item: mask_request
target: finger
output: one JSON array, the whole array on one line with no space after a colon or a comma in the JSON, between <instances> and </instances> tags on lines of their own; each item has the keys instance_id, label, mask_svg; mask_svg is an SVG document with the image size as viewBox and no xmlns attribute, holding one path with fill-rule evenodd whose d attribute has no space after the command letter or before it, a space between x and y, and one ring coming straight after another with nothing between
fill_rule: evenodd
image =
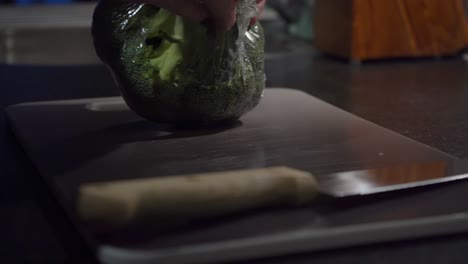
<instances>
[{"instance_id":1,"label":"finger","mask_svg":"<svg viewBox=\"0 0 468 264\"><path fill-rule=\"evenodd\" d=\"M196 22L200 22L204 20L208 17L208 11L204 5L200 4L200 1L194 0L168 0L170 1L164 0L140 0L146 3L154 5L168 10L175 14L188 19Z\"/></svg>"},{"instance_id":2,"label":"finger","mask_svg":"<svg viewBox=\"0 0 468 264\"><path fill-rule=\"evenodd\" d=\"M258 16L264 11L266 1L264 0L257 0L258 8ZM259 17L255 17L251 19L250 24L250 25L254 25L258 20L258 18Z\"/></svg>"},{"instance_id":3,"label":"finger","mask_svg":"<svg viewBox=\"0 0 468 264\"><path fill-rule=\"evenodd\" d=\"M216 25L217 29L223 31L227 31L232 28L236 21L236 7L239 0L206 0L206 5Z\"/></svg>"},{"instance_id":4,"label":"finger","mask_svg":"<svg viewBox=\"0 0 468 264\"><path fill-rule=\"evenodd\" d=\"M258 19L255 17L256 18L252 18L250 22L250 26L251 26L255 25Z\"/></svg>"},{"instance_id":5,"label":"finger","mask_svg":"<svg viewBox=\"0 0 468 264\"><path fill-rule=\"evenodd\" d=\"M258 9L258 13L261 14L264 10L266 2L266 0L257 0Z\"/></svg>"}]
</instances>

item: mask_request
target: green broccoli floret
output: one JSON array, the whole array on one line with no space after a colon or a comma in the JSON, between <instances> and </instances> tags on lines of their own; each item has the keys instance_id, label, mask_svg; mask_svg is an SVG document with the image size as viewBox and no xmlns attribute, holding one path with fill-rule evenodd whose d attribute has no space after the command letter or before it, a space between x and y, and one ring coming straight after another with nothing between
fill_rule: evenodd
<instances>
[{"instance_id":1,"label":"green broccoli floret","mask_svg":"<svg viewBox=\"0 0 468 264\"><path fill-rule=\"evenodd\" d=\"M188 21L165 10L148 5L132 4L115 0L101 0L95 11L93 21L93 35L97 54L111 71L128 105L137 113L146 118L159 122L209 122L236 119L257 105L264 90L263 41L263 31L259 24L253 25L247 33L246 54L239 56L236 45L238 33L235 27L228 32L217 32L204 25Z\"/></svg>"}]
</instances>

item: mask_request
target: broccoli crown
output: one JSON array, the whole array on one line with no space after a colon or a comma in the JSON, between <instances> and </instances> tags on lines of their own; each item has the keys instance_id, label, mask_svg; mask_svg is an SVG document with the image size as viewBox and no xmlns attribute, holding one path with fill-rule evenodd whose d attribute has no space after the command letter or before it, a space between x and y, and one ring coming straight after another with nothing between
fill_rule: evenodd
<instances>
[{"instance_id":1,"label":"broccoli crown","mask_svg":"<svg viewBox=\"0 0 468 264\"><path fill-rule=\"evenodd\" d=\"M264 58L263 49L264 44L262 27L257 23L248 30L244 39L243 53L239 51L238 37L239 33L236 27L227 32L218 32L203 24L188 21L166 10L149 5L128 3L115 0L101 0L94 13L93 22L93 34L95 46L98 55L111 71L128 105L141 116L158 122L217 121L238 118L257 105L263 92L265 80L263 62Z\"/></svg>"}]
</instances>

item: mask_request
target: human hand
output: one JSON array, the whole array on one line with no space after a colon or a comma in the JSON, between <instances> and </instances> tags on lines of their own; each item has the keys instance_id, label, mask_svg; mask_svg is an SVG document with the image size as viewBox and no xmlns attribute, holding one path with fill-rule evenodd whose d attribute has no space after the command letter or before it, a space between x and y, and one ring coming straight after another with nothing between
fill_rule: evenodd
<instances>
[{"instance_id":1,"label":"human hand","mask_svg":"<svg viewBox=\"0 0 468 264\"><path fill-rule=\"evenodd\" d=\"M176 14L191 20L199 22L208 19L212 20L218 30L227 31L236 23L236 7L239 1L240 0L165 0L142 0L146 3L155 5L166 9ZM263 12L266 0L255 0L257 1L259 13ZM251 21L252 25L258 20L255 16Z\"/></svg>"},{"instance_id":2,"label":"human hand","mask_svg":"<svg viewBox=\"0 0 468 264\"><path fill-rule=\"evenodd\" d=\"M236 7L239 1L240 0L205 0L205 4L210 14L212 19L219 30L223 30L227 31L235 24L236 20ZM259 14L263 11L265 4L266 0L256 0L258 6ZM257 19L255 16L251 21L251 25L255 23Z\"/></svg>"}]
</instances>

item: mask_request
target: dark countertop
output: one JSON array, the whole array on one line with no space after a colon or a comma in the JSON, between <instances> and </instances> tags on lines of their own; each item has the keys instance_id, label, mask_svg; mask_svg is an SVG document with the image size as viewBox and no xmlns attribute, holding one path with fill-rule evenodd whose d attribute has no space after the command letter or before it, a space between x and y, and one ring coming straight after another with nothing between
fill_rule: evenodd
<instances>
[{"instance_id":1,"label":"dark countertop","mask_svg":"<svg viewBox=\"0 0 468 264\"><path fill-rule=\"evenodd\" d=\"M303 90L323 100L389 129L457 157L466 157L468 153L468 139L465 132L468 128L468 110L465 106L468 99L468 63L460 58L402 60L371 62L351 65L343 61L332 59L315 54L305 55L298 54L284 58L280 61L267 65L267 69L270 86L286 86Z\"/></svg>"},{"instance_id":2,"label":"dark countertop","mask_svg":"<svg viewBox=\"0 0 468 264\"><path fill-rule=\"evenodd\" d=\"M466 157L468 152L468 137L464 132L468 118L465 106L468 89L468 63L458 58L449 58L429 60L375 62L358 65L317 55L315 51L268 58L266 67L268 86L297 88L375 123L457 157ZM0 228L3 236L0 254L11 263L90 263L91 253L86 248L40 179L8 127L2 110L0 117L0 145L6 147L0 149L2 184L0 188L0 206L2 213ZM62 66L56 67L12 66L0 65L0 104L2 108L20 102L119 95L107 70L99 65ZM464 252L468 245L468 234L460 235L337 250L297 256L277 260L278 263L294 261L298 263L384 263L464 263L468 253Z\"/></svg>"}]
</instances>

